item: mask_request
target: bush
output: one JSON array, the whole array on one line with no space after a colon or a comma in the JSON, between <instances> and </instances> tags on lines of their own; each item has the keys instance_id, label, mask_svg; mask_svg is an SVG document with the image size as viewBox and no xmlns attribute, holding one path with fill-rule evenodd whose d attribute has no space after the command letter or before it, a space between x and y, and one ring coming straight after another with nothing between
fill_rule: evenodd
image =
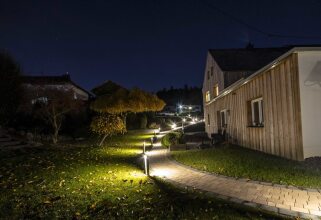
<instances>
[{"instance_id":1,"label":"bush","mask_svg":"<svg viewBox=\"0 0 321 220\"><path fill-rule=\"evenodd\" d=\"M183 143L182 137L182 133L178 132L172 132L167 134L162 138L161 142L163 147L164 146L167 147L172 146L174 145Z\"/></svg>"},{"instance_id":2,"label":"bush","mask_svg":"<svg viewBox=\"0 0 321 220\"><path fill-rule=\"evenodd\" d=\"M155 122L153 122L149 124L148 128L151 129L157 129L161 126L159 125Z\"/></svg>"}]
</instances>

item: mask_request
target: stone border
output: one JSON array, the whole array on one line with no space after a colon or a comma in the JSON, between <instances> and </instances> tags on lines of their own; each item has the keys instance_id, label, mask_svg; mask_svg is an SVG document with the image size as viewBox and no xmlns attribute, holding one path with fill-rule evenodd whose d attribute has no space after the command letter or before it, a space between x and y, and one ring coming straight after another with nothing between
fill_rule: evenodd
<instances>
[{"instance_id":1,"label":"stone border","mask_svg":"<svg viewBox=\"0 0 321 220\"><path fill-rule=\"evenodd\" d=\"M187 165L181 163L177 161L172 157L170 152L166 152L166 157L172 162L182 167L195 171L209 175L211 175L222 178L229 179L237 180L237 181L253 183L258 184L269 186L271 186L289 189L303 190L311 192L320 192L321 194L321 189L311 188L300 187L289 185L278 184L270 182L258 181L253 180L244 178L240 178L232 177L214 173L209 172L197 169Z\"/></svg>"},{"instance_id":2,"label":"stone border","mask_svg":"<svg viewBox=\"0 0 321 220\"><path fill-rule=\"evenodd\" d=\"M236 197L227 196L216 193L210 191L204 190L189 186L183 184L172 180L165 177L160 177L160 178L181 188L185 189L196 190L204 193L205 196L213 197L237 204L244 205L249 207L258 209L262 211L274 213L283 217L298 217L306 219L319 220L321 219L321 217L319 216L302 212L294 211L287 209L279 208L261 204L245 200L240 199ZM165 157L170 161L181 167L205 174L227 179L231 179L239 181L247 182L284 188L292 189L296 189L303 190L296 187L284 185L270 183L266 182L254 181L242 178L235 178L202 171L180 163L176 161L171 157L169 152L166 150ZM310 189L314 191L320 192L321 191L314 189ZM153 170L151 167L151 171Z\"/></svg>"}]
</instances>

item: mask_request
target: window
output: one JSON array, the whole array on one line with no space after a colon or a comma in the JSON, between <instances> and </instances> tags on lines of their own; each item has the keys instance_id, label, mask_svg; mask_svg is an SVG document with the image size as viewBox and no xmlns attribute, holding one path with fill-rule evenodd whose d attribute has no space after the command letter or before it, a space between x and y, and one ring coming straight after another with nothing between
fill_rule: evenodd
<instances>
[{"instance_id":1,"label":"window","mask_svg":"<svg viewBox=\"0 0 321 220\"><path fill-rule=\"evenodd\" d=\"M33 104L35 104L39 103L46 104L48 103L48 98L46 97L39 97L35 99L32 99L31 102Z\"/></svg>"},{"instance_id":2,"label":"window","mask_svg":"<svg viewBox=\"0 0 321 220\"><path fill-rule=\"evenodd\" d=\"M208 116L207 119L207 123L209 127L210 125L210 114L206 115Z\"/></svg>"},{"instance_id":3,"label":"window","mask_svg":"<svg viewBox=\"0 0 321 220\"><path fill-rule=\"evenodd\" d=\"M210 79L210 71L207 71L207 79Z\"/></svg>"},{"instance_id":4,"label":"window","mask_svg":"<svg viewBox=\"0 0 321 220\"><path fill-rule=\"evenodd\" d=\"M206 102L209 102L210 100L210 91L207 91L206 94L205 98Z\"/></svg>"},{"instance_id":5,"label":"window","mask_svg":"<svg viewBox=\"0 0 321 220\"><path fill-rule=\"evenodd\" d=\"M259 99L252 100L251 103L251 120L252 118L251 125L254 126L263 126L264 124L263 106L263 98L257 98Z\"/></svg>"},{"instance_id":6,"label":"window","mask_svg":"<svg viewBox=\"0 0 321 220\"><path fill-rule=\"evenodd\" d=\"M219 95L219 91L218 84L216 84L213 88L214 97L218 96Z\"/></svg>"},{"instance_id":7,"label":"window","mask_svg":"<svg viewBox=\"0 0 321 220\"><path fill-rule=\"evenodd\" d=\"M227 110L226 109L221 111L220 112L220 118L221 126L220 124L221 128L225 128L227 125Z\"/></svg>"},{"instance_id":8,"label":"window","mask_svg":"<svg viewBox=\"0 0 321 220\"><path fill-rule=\"evenodd\" d=\"M211 70L211 76L213 76L214 68L212 65Z\"/></svg>"}]
</instances>

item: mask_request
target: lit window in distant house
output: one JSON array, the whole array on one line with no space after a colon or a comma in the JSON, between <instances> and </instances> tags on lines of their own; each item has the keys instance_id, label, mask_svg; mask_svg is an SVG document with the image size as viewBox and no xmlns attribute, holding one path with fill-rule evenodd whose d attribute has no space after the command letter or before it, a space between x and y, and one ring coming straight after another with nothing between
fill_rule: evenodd
<instances>
[{"instance_id":1,"label":"lit window in distant house","mask_svg":"<svg viewBox=\"0 0 321 220\"><path fill-rule=\"evenodd\" d=\"M206 102L209 102L210 100L210 91L207 91L205 97Z\"/></svg>"},{"instance_id":2,"label":"lit window in distant house","mask_svg":"<svg viewBox=\"0 0 321 220\"><path fill-rule=\"evenodd\" d=\"M31 102L33 104L40 103L47 104L48 102L48 98L46 97L39 97L35 99L32 99Z\"/></svg>"},{"instance_id":3,"label":"lit window in distant house","mask_svg":"<svg viewBox=\"0 0 321 220\"><path fill-rule=\"evenodd\" d=\"M252 126L263 126L264 124L263 107L263 99L262 97L251 101L251 110L252 122Z\"/></svg>"},{"instance_id":4,"label":"lit window in distant house","mask_svg":"<svg viewBox=\"0 0 321 220\"><path fill-rule=\"evenodd\" d=\"M213 88L214 97L218 96L219 94L219 88L217 83Z\"/></svg>"}]
</instances>

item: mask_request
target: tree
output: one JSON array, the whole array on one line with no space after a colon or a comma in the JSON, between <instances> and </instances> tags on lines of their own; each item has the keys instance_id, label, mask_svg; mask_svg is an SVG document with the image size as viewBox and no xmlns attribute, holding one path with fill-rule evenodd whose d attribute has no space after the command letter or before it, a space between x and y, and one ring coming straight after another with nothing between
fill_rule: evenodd
<instances>
[{"instance_id":1,"label":"tree","mask_svg":"<svg viewBox=\"0 0 321 220\"><path fill-rule=\"evenodd\" d=\"M110 136L118 134L122 134L126 132L126 128L124 122L121 117L117 116L118 115L100 113L98 116L94 117L91 123L90 127L93 132L103 136L102 140L100 141L99 146L101 146L107 137Z\"/></svg>"},{"instance_id":2,"label":"tree","mask_svg":"<svg viewBox=\"0 0 321 220\"><path fill-rule=\"evenodd\" d=\"M121 126L117 128L119 128L118 134L126 132L126 115L130 112L136 113L143 112L147 112L151 111L153 112L162 110L165 105L164 101L163 101L153 94L148 93L138 88L135 88L131 90L128 90L110 81L108 81L100 86L93 89L92 91L96 96L96 100L91 103L91 109L99 113L102 121L105 114L114 115L122 119L124 126L124 132ZM116 132L110 134L107 132L103 138L103 141L108 136L118 133ZM112 131L112 129L107 127L101 130ZM106 126L114 126L110 123L102 123ZM100 145L104 142L101 140Z\"/></svg>"},{"instance_id":3,"label":"tree","mask_svg":"<svg viewBox=\"0 0 321 220\"><path fill-rule=\"evenodd\" d=\"M17 63L7 52L1 51L0 54L0 98L1 102L0 109L0 124L4 124L8 123L12 119L13 119L15 115L21 100L21 95L22 91L21 86L21 77L20 79L21 71L19 66Z\"/></svg>"},{"instance_id":4,"label":"tree","mask_svg":"<svg viewBox=\"0 0 321 220\"><path fill-rule=\"evenodd\" d=\"M24 102L25 108L23 109L29 109L29 111L33 112L35 116L40 118L50 125L52 129L52 141L55 145L58 141L59 132L63 121L66 114L72 111L79 109L82 102L74 98L74 92L70 89L62 89L46 87L39 87L35 89L30 91L29 91L25 97L26 101Z\"/></svg>"}]
</instances>

